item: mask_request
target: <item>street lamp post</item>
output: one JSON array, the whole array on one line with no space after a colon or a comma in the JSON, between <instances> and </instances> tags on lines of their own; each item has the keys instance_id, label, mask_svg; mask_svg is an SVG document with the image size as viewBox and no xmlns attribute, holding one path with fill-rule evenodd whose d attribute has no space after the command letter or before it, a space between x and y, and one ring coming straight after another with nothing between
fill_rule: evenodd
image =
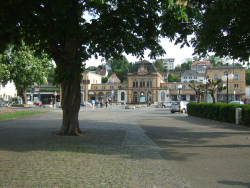
<instances>
[{"instance_id":1,"label":"street lamp post","mask_svg":"<svg viewBox=\"0 0 250 188\"><path fill-rule=\"evenodd\" d=\"M181 92L180 92L182 88L182 85L180 83L178 86L178 91L180 102L181 100Z\"/></svg>"},{"instance_id":2,"label":"street lamp post","mask_svg":"<svg viewBox=\"0 0 250 188\"><path fill-rule=\"evenodd\" d=\"M234 78L234 76L231 72L231 70L226 71L224 72L224 76L222 76L222 80L227 82L227 103L229 103L229 99L228 94L229 96L228 91L228 82L229 78L230 80Z\"/></svg>"},{"instance_id":3,"label":"street lamp post","mask_svg":"<svg viewBox=\"0 0 250 188\"><path fill-rule=\"evenodd\" d=\"M86 71L85 76L85 111L87 111L87 106L88 96L87 92L88 94L88 74Z\"/></svg>"},{"instance_id":4,"label":"street lamp post","mask_svg":"<svg viewBox=\"0 0 250 188\"><path fill-rule=\"evenodd\" d=\"M209 80L207 75L203 81L203 84L206 84L206 93L205 102L207 102L207 98L208 92L207 93L208 89L208 82Z\"/></svg>"}]
</instances>

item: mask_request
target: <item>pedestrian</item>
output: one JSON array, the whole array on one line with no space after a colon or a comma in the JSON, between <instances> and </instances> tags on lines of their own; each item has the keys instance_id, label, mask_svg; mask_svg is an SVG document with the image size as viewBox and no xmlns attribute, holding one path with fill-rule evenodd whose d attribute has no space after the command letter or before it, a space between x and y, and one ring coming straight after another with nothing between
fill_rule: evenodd
<instances>
[{"instance_id":1,"label":"pedestrian","mask_svg":"<svg viewBox=\"0 0 250 188\"><path fill-rule=\"evenodd\" d=\"M126 101L124 100L123 106L125 107L126 105Z\"/></svg>"},{"instance_id":2,"label":"pedestrian","mask_svg":"<svg viewBox=\"0 0 250 188\"><path fill-rule=\"evenodd\" d=\"M92 104L94 110L95 108L95 100L92 100Z\"/></svg>"},{"instance_id":3,"label":"pedestrian","mask_svg":"<svg viewBox=\"0 0 250 188\"><path fill-rule=\"evenodd\" d=\"M106 105L106 109L108 106L108 101L106 101L105 103Z\"/></svg>"},{"instance_id":4,"label":"pedestrian","mask_svg":"<svg viewBox=\"0 0 250 188\"><path fill-rule=\"evenodd\" d=\"M104 102L102 98L100 102L100 106L102 109L103 105L103 101Z\"/></svg>"}]
</instances>

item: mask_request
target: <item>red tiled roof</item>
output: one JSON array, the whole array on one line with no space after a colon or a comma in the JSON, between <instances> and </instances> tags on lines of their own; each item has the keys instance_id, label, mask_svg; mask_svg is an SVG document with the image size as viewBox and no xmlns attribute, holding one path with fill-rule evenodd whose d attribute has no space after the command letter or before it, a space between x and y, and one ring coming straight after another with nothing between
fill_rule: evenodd
<instances>
[{"instance_id":1,"label":"red tiled roof","mask_svg":"<svg viewBox=\"0 0 250 188\"><path fill-rule=\"evenodd\" d=\"M208 61L196 61L191 65L194 66L198 64L204 64L210 66L212 64Z\"/></svg>"}]
</instances>

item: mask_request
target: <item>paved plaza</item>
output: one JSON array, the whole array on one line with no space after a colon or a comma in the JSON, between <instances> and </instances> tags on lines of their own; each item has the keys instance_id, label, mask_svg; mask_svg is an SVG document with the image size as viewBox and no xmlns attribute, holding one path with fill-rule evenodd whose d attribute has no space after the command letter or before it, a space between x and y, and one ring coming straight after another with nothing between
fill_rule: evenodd
<instances>
[{"instance_id":1,"label":"paved plaza","mask_svg":"<svg viewBox=\"0 0 250 188\"><path fill-rule=\"evenodd\" d=\"M119 105L111 107L94 109L82 107L79 113L79 119L81 130L85 132L82 136L72 137L55 135L60 128L62 120L62 111L58 109L49 109L49 113L35 115L0 121L0 187L86 187L93 188L98 187L161 188L236 187L250 188L250 128L200 119L177 113L173 114L167 109L153 108L155 106L132 109L125 109Z\"/></svg>"}]
</instances>

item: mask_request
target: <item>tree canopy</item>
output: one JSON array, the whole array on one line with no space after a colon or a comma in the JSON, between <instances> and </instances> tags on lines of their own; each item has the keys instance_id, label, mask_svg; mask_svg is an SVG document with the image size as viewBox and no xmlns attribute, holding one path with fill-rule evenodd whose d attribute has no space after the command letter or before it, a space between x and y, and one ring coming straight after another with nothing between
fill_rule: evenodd
<instances>
[{"instance_id":1,"label":"tree canopy","mask_svg":"<svg viewBox=\"0 0 250 188\"><path fill-rule=\"evenodd\" d=\"M215 52L215 56L229 56L233 59L239 59L243 61L249 61L250 41L250 24L245 24L250 22L249 12L250 8L250 0L219 0L215 1L201 0L199 1L193 0L188 3L194 3L200 10L202 14L197 21L197 28L194 32L195 38L191 41L195 48L195 52L204 56L209 52Z\"/></svg>"},{"instance_id":2,"label":"tree canopy","mask_svg":"<svg viewBox=\"0 0 250 188\"><path fill-rule=\"evenodd\" d=\"M247 59L249 54L249 23L248 10L249 5L249 0L220 0L216 1L202 0L130 0L91 0L87 1L71 0L7 0L0 2L0 51L4 50L8 44L20 45L22 40L28 45L38 43L38 49L47 53L52 57L56 64L55 78L61 84L63 119L60 135L76 135L81 132L78 119L78 114L80 107L80 86L81 74L84 68L83 63L91 57L101 56L107 59L120 57L124 53L143 58L144 50L148 49L151 51L150 56L154 57L165 53L160 44L160 37L166 37L176 43L181 43L181 46L190 45L187 36L194 33L197 37L192 43L195 47L197 53L201 53L209 51L215 51L219 55L229 55L235 58Z\"/></svg>"},{"instance_id":3,"label":"tree canopy","mask_svg":"<svg viewBox=\"0 0 250 188\"><path fill-rule=\"evenodd\" d=\"M51 59L49 59L47 54L40 53L38 57L36 55L36 49L26 46L22 41L22 46L17 48L10 46L4 55L0 55L0 63L3 71L1 75L0 74L1 83L5 83L8 81L13 81L16 87L18 94L22 96L23 101L26 105L27 101L26 91L27 87L32 85L35 83L39 85L43 84L47 84L48 80L47 80L49 73L53 66Z\"/></svg>"}]
</instances>

